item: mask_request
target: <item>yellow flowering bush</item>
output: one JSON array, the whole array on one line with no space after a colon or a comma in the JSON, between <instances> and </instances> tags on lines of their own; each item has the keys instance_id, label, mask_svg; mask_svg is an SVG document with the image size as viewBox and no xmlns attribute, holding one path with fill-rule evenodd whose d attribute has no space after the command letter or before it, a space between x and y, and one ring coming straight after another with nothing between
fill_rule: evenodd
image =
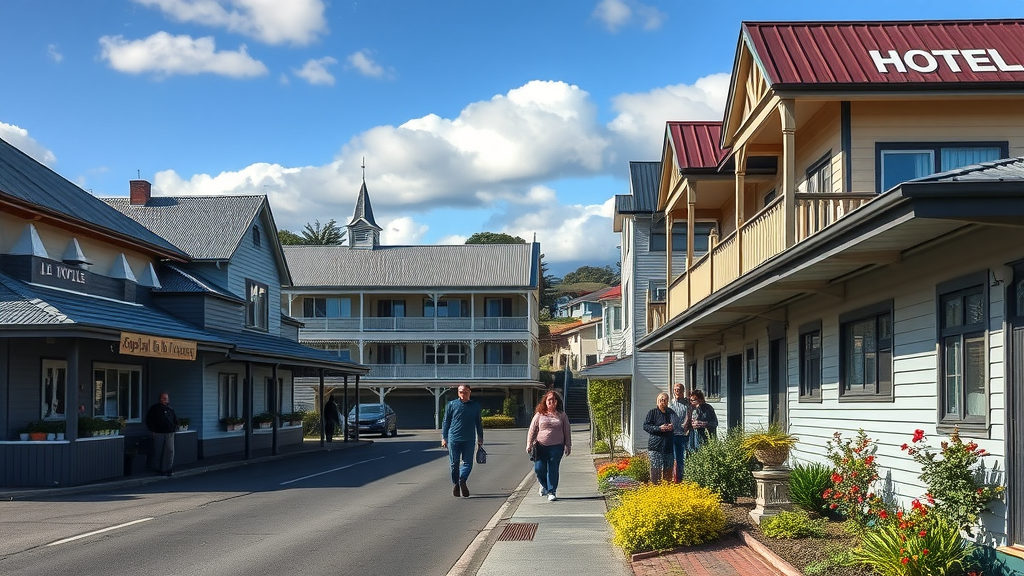
<instances>
[{"instance_id":1,"label":"yellow flowering bush","mask_svg":"<svg viewBox=\"0 0 1024 576\"><path fill-rule=\"evenodd\" d=\"M628 554L644 551L668 549L680 546L692 546L718 538L724 530L726 522L724 514L720 507L720 496L716 493L689 481L680 484L666 483L643 485L636 489L622 493L619 505L607 513L607 518L614 531L614 543Z\"/></svg>"},{"instance_id":2,"label":"yellow flowering bush","mask_svg":"<svg viewBox=\"0 0 1024 576\"><path fill-rule=\"evenodd\" d=\"M503 415L491 415L489 416L482 417L482 424L484 428L510 428L514 427L514 420L512 417Z\"/></svg>"}]
</instances>

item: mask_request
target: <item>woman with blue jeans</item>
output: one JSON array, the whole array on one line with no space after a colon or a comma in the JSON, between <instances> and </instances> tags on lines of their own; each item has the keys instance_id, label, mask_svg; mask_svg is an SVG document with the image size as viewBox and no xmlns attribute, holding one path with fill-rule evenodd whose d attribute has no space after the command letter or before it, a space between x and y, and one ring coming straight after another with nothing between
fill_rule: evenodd
<instances>
[{"instance_id":1,"label":"woman with blue jeans","mask_svg":"<svg viewBox=\"0 0 1024 576\"><path fill-rule=\"evenodd\" d=\"M571 452L571 430L562 400L556 392L548 391L537 406L528 433L526 448L528 453L536 447L536 455L534 463L534 470L540 483L539 495L548 497L549 502L557 500L556 492L558 487L560 462L563 456L568 456Z\"/></svg>"}]
</instances>

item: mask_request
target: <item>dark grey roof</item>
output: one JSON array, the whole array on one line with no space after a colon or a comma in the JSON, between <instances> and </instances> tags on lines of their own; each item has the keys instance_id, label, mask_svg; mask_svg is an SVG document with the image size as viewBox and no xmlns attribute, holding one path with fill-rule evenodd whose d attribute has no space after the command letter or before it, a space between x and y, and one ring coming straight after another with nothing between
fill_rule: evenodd
<instances>
[{"instance_id":1,"label":"dark grey roof","mask_svg":"<svg viewBox=\"0 0 1024 576\"><path fill-rule=\"evenodd\" d=\"M661 168L661 162L650 162L630 161L629 165L630 173L630 195L615 195L615 210L619 213L653 213L657 211L658 195L660 186Z\"/></svg>"},{"instance_id":2,"label":"dark grey roof","mask_svg":"<svg viewBox=\"0 0 1024 576\"><path fill-rule=\"evenodd\" d=\"M140 243L158 248L160 252L169 252L178 256L185 256L168 241L120 213L0 138L0 196L6 196L38 206L41 211L61 215L66 219L93 228L103 228L118 235L129 237Z\"/></svg>"},{"instance_id":3,"label":"dark grey roof","mask_svg":"<svg viewBox=\"0 0 1024 576\"><path fill-rule=\"evenodd\" d=\"M215 195L211 196L154 196L145 205L131 205L129 197L111 197L101 199L120 212L164 238L196 260L229 260L234 253L242 239L251 233L251 225L267 201L264 195ZM267 238L266 242L276 242L277 238Z\"/></svg>"},{"instance_id":4,"label":"dark grey roof","mask_svg":"<svg viewBox=\"0 0 1024 576\"><path fill-rule=\"evenodd\" d=\"M27 284L0 273L0 328L20 328L68 326L146 333L165 337L192 340L230 347L231 340L212 335L195 326L184 322L157 308L84 295Z\"/></svg>"},{"instance_id":5,"label":"dark grey roof","mask_svg":"<svg viewBox=\"0 0 1024 576\"><path fill-rule=\"evenodd\" d=\"M1007 181L1024 180L1024 157L997 160L963 167L952 170L931 175L913 180L912 182L949 182L972 181Z\"/></svg>"},{"instance_id":6,"label":"dark grey roof","mask_svg":"<svg viewBox=\"0 0 1024 576\"><path fill-rule=\"evenodd\" d=\"M375 221L366 185L364 180L359 191L353 217L348 226L352 226L362 221L370 225L378 230L383 230Z\"/></svg>"},{"instance_id":7,"label":"dark grey roof","mask_svg":"<svg viewBox=\"0 0 1024 576\"><path fill-rule=\"evenodd\" d=\"M451 287L537 288L540 247L537 243L515 244L428 245L420 246L385 246L372 249L353 249L346 246L313 246L295 245L283 247L294 286L317 287L339 286L346 287Z\"/></svg>"},{"instance_id":8,"label":"dark grey roof","mask_svg":"<svg viewBox=\"0 0 1024 576\"><path fill-rule=\"evenodd\" d=\"M244 299L238 297L226 289L175 266L171 265L163 265L158 272L161 288L154 290L155 293L195 293L210 294L244 303Z\"/></svg>"},{"instance_id":9,"label":"dark grey roof","mask_svg":"<svg viewBox=\"0 0 1024 576\"><path fill-rule=\"evenodd\" d=\"M367 373L368 369L360 364L340 359L336 353L312 348L295 341L274 335L243 330L231 332L215 330L209 330L209 332L232 341L235 347L231 354L236 355L241 354L275 359L279 358L304 363L314 362L339 365L334 368L349 368L356 372Z\"/></svg>"}]
</instances>

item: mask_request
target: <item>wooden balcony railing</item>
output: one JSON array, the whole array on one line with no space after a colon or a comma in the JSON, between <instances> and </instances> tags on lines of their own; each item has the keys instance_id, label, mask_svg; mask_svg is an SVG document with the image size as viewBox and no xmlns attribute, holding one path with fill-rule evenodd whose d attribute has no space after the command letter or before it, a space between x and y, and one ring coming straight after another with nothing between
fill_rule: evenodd
<instances>
[{"instance_id":1,"label":"wooden balcony railing","mask_svg":"<svg viewBox=\"0 0 1024 576\"><path fill-rule=\"evenodd\" d=\"M797 242L801 241L822 230L877 196L873 193L796 193L795 197L796 201L796 232L795 237Z\"/></svg>"},{"instance_id":2,"label":"wooden balcony railing","mask_svg":"<svg viewBox=\"0 0 1024 576\"><path fill-rule=\"evenodd\" d=\"M771 257L782 252L785 248L784 219L784 211L783 198L780 196L766 206L742 226L740 231L742 235L742 255L743 273L747 273Z\"/></svg>"}]
</instances>

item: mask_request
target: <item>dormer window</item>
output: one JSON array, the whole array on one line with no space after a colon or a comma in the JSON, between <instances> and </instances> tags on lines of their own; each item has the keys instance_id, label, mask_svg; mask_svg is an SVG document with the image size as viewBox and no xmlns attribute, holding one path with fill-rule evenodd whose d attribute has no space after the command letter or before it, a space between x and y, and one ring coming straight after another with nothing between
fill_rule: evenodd
<instances>
[{"instance_id":1,"label":"dormer window","mask_svg":"<svg viewBox=\"0 0 1024 576\"><path fill-rule=\"evenodd\" d=\"M259 228L257 226L253 226L252 231L252 240L254 247L259 248L261 247L261 236Z\"/></svg>"}]
</instances>

